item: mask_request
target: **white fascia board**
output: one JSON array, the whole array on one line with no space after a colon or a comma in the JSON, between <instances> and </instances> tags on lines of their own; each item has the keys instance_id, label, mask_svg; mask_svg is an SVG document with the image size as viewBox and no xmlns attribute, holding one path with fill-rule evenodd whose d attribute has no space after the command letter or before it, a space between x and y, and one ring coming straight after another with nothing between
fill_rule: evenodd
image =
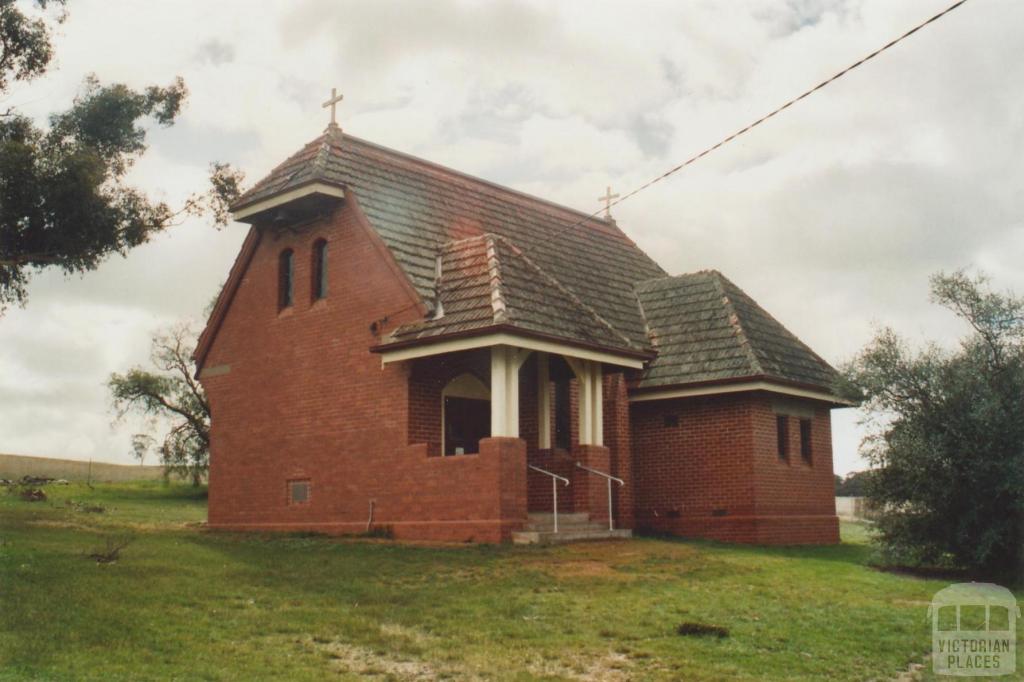
<instances>
[{"instance_id":1,"label":"white fascia board","mask_svg":"<svg viewBox=\"0 0 1024 682\"><path fill-rule=\"evenodd\" d=\"M232 218L236 221L241 221L245 218L291 202L313 194L319 194L344 199L344 192L342 188L322 183L312 183L255 203L232 213Z\"/></svg>"},{"instance_id":2,"label":"white fascia board","mask_svg":"<svg viewBox=\"0 0 1024 682\"><path fill-rule=\"evenodd\" d=\"M647 392L630 395L628 399L631 402L639 402L710 395L752 391L766 391L786 395L851 406L855 404L825 392L788 386L764 381L753 381L740 383L712 385Z\"/></svg>"},{"instance_id":3,"label":"white fascia board","mask_svg":"<svg viewBox=\"0 0 1024 682\"><path fill-rule=\"evenodd\" d=\"M500 345L505 345L535 351L551 353L576 358L642 370L645 360L626 357L600 351L579 348L559 343L518 336L508 333L502 332L492 334L414 346L381 352L382 365L412 359Z\"/></svg>"}]
</instances>

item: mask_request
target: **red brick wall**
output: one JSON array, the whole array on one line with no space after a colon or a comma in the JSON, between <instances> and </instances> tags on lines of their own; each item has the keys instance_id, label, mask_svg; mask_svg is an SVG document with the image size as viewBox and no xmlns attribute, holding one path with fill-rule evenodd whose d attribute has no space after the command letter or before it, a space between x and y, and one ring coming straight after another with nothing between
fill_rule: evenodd
<instances>
[{"instance_id":1,"label":"red brick wall","mask_svg":"<svg viewBox=\"0 0 1024 682\"><path fill-rule=\"evenodd\" d=\"M633 528L632 474L631 469L632 456L629 428L629 408L625 381L621 372L605 372L603 383L604 447L581 446L578 441L579 417L579 386L576 380L570 380L570 411L571 449L567 451L556 449L538 450L537 444L536 367L528 361L521 377L521 435L527 442L529 463L566 478L572 482L569 487L559 484L559 512L590 512L594 520L607 522L607 485L604 479L579 469L574 465L578 461L623 479L624 486L613 484L613 510L616 528ZM528 474L529 508L530 512L551 512L553 499L551 477L531 470ZM554 424L554 389L551 385L552 425Z\"/></svg>"},{"instance_id":2,"label":"red brick wall","mask_svg":"<svg viewBox=\"0 0 1024 682\"><path fill-rule=\"evenodd\" d=\"M637 528L727 541L778 544L827 543L838 542L838 522L835 516L829 409L811 402L780 402L765 393L739 393L726 395L633 403L631 407L634 489ZM811 467L800 461L798 420L791 419L791 454L789 463L779 461L776 448L775 409L792 409L812 416L815 457ZM666 417L678 418L678 426L667 425Z\"/></svg>"},{"instance_id":3,"label":"red brick wall","mask_svg":"<svg viewBox=\"0 0 1024 682\"><path fill-rule=\"evenodd\" d=\"M624 486L613 485L613 504L616 528L633 528L635 507L633 467L634 456L630 428L630 407L628 401L626 380L624 374L620 373L605 374L603 385L604 444L609 450L610 472L624 481Z\"/></svg>"},{"instance_id":4,"label":"red brick wall","mask_svg":"<svg viewBox=\"0 0 1024 682\"><path fill-rule=\"evenodd\" d=\"M328 532L356 532L365 529L371 500L375 502L375 524L391 526L398 537L490 541L504 539L525 517L525 446L518 440L492 439L477 457L428 457L429 443L415 443L426 422L410 425L408 370L403 364L381 367L380 357L367 350L377 342L370 323L388 317L385 329L418 316L417 304L398 275L388 253L366 224L352 197L330 219L295 233L265 234L249 264L204 365L205 369L231 367L227 373L203 378L212 410L209 522L217 528L312 529ZM311 302L312 243L326 237L329 245L328 298ZM278 312L278 257L286 247L295 250L294 306ZM309 503L288 505L287 480L309 479L312 487ZM420 410L420 419L432 418Z\"/></svg>"},{"instance_id":5,"label":"red brick wall","mask_svg":"<svg viewBox=\"0 0 1024 682\"><path fill-rule=\"evenodd\" d=\"M751 409L754 437L754 469L756 515L763 519L757 540L768 543L838 543L838 521L835 515L835 501L830 409L821 403L797 400L761 393L751 399ZM788 416L789 460L782 461L778 456L776 417L780 413ZM800 418L811 420L812 455L810 465L801 458Z\"/></svg>"}]
</instances>

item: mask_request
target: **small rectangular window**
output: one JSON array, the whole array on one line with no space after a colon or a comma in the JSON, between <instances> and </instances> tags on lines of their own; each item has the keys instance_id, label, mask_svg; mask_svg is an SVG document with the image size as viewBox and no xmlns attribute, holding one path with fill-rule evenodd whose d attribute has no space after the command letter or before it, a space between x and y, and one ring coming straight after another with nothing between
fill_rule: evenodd
<instances>
[{"instance_id":1,"label":"small rectangular window","mask_svg":"<svg viewBox=\"0 0 1024 682\"><path fill-rule=\"evenodd\" d=\"M310 480L293 480L288 482L289 500L289 504L304 504L309 502L310 498Z\"/></svg>"},{"instance_id":2,"label":"small rectangular window","mask_svg":"<svg viewBox=\"0 0 1024 682\"><path fill-rule=\"evenodd\" d=\"M292 249L287 249L280 254L279 261L279 308L283 310L288 307L292 306L294 298L293 295L294 255Z\"/></svg>"},{"instance_id":3,"label":"small rectangular window","mask_svg":"<svg viewBox=\"0 0 1024 682\"><path fill-rule=\"evenodd\" d=\"M311 271L313 276L311 289L314 301L326 298L327 294L327 240L321 239L315 242L312 253L313 258Z\"/></svg>"},{"instance_id":4,"label":"small rectangular window","mask_svg":"<svg viewBox=\"0 0 1024 682\"><path fill-rule=\"evenodd\" d=\"M784 415L776 415L777 435L777 450L779 459L785 461L789 461L789 444L788 421L788 417Z\"/></svg>"},{"instance_id":5,"label":"small rectangular window","mask_svg":"<svg viewBox=\"0 0 1024 682\"><path fill-rule=\"evenodd\" d=\"M806 464L811 464L813 455L812 442L812 420L808 419L800 419L800 426L801 457Z\"/></svg>"}]
</instances>

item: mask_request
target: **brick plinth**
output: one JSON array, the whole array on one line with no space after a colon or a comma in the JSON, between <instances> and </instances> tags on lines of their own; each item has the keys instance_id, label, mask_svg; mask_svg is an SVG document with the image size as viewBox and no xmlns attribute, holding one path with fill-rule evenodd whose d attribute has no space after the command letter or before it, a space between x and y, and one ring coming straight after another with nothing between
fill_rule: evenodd
<instances>
[{"instance_id":1,"label":"brick plinth","mask_svg":"<svg viewBox=\"0 0 1024 682\"><path fill-rule=\"evenodd\" d=\"M785 516L709 517L682 517L678 518L648 517L643 519L641 525L644 532L711 539L725 542L774 545L833 544L839 542L838 518L834 515L807 516L791 515Z\"/></svg>"}]
</instances>

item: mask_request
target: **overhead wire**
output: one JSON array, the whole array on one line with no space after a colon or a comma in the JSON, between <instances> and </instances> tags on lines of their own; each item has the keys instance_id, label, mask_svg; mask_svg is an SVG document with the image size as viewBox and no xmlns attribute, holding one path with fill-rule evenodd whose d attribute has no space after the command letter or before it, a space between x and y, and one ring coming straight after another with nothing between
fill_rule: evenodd
<instances>
[{"instance_id":1,"label":"overhead wire","mask_svg":"<svg viewBox=\"0 0 1024 682\"><path fill-rule=\"evenodd\" d=\"M731 134L686 160L585 217L577 221L552 232L522 250L531 251L570 231L638 194L741 136L814 93L820 90L926 27L940 19L967 2L967 0L959 0L937 14L918 24L891 41L814 86L751 123Z\"/></svg>"}]
</instances>

